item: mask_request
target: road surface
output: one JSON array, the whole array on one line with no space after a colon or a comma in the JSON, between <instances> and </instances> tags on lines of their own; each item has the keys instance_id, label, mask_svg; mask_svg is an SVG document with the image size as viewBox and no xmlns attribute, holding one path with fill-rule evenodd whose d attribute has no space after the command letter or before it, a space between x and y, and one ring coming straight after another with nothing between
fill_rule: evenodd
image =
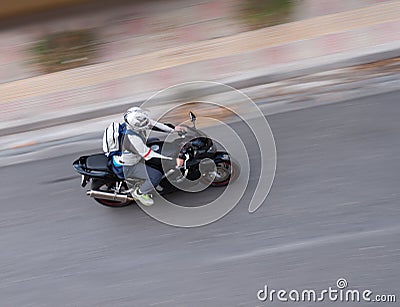
<instances>
[{"instance_id":1,"label":"road surface","mask_svg":"<svg viewBox=\"0 0 400 307\"><path fill-rule=\"evenodd\" d=\"M259 302L256 292L266 285L273 289L312 289L319 290L335 287L337 279L346 278L350 289L370 289L375 294L395 294L400 300L400 223L399 169L400 165L400 116L399 91L387 94L267 116L276 140L278 163L276 177L270 194L261 208L253 214L248 214L247 207L251 192L247 193L237 207L220 221L204 227L190 229L174 228L153 220L136 206L120 209L111 209L96 205L94 201L86 197L79 185L80 179L70 167L76 155L70 155L1 168L0 219L0 298L2 306L252 306L280 305L284 303ZM195 197L190 194L178 193L170 197L192 204L205 199L211 200L219 191L212 190ZM260 162L251 137L247 141L254 170ZM362 306L366 303L339 303L335 305ZM320 306L330 306L335 304L326 299ZM246 133L242 124L236 124L235 128ZM249 186L254 188L255 179L254 172ZM306 302L298 302L296 306L311 306ZM381 306L397 306L398 303L386 303ZM379 306L376 302L367 306Z\"/></svg>"}]
</instances>

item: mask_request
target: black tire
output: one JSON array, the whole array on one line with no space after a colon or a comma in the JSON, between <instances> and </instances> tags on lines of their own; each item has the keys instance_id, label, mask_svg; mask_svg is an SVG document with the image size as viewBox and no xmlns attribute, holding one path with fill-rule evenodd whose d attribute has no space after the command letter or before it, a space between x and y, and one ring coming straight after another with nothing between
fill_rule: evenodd
<instances>
[{"instance_id":1,"label":"black tire","mask_svg":"<svg viewBox=\"0 0 400 307\"><path fill-rule=\"evenodd\" d=\"M213 182L208 181L209 185L215 187L222 187L226 186L231 182L232 182L238 177L239 173L239 169L238 165L234 162L228 161L217 161L219 162L215 162L215 164L217 168L217 173L222 177L218 178L214 178ZM207 183L207 179L205 179L206 181Z\"/></svg>"},{"instance_id":2,"label":"black tire","mask_svg":"<svg viewBox=\"0 0 400 307\"><path fill-rule=\"evenodd\" d=\"M134 201L123 202L117 201L108 200L104 199L94 198L95 201L104 206L109 207L116 208L120 208L128 206L135 203ZM92 190L104 191L108 191L110 186L115 184L115 182L109 183L106 182L102 180L92 180L91 187Z\"/></svg>"}]
</instances>

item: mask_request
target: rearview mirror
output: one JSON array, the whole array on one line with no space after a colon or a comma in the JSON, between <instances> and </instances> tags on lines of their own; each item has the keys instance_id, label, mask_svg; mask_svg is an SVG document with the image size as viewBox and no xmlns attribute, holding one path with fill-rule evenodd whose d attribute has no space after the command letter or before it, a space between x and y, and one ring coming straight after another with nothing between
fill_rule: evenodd
<instances>
[{"instance_id":1,"label":"rearview mirror","mask_svg":"<svg viewBox=\"0 0 400 307\"><path fill-rule=\"evenodd\" d=\"M196 118L195 114L194 113L190 111L189 115L190 117L191 122L195 122Z\"/></svg>"}]
</instances>

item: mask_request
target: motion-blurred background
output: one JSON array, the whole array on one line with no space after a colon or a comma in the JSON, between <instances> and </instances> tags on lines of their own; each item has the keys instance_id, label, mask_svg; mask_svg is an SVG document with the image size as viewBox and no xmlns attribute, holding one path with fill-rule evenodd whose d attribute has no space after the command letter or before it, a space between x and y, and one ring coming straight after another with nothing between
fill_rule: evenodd
<instances>
[{"instance_id":1,"label":"motion-blurred background","mask_svg":"<svg viewBox=\"0 0 400 307\"><path fill-rule=\"evenodd\" d=\"M263 1L245 0L183 1L179 0L159 1L102 1L78 0L36 1L2 1L0 16L0 97L2 105L0 113L0 135L6 135L8 130L21 132L45 126L44 120L59 119L56 123L66 123L65 116L98 111L97 115L117 114L131 104L143 100L158 90L183 82L203 80L224 82L240 89L305 75L321 71L367 63L396 57L399 37L399 1L355 0L346 1L310 0L267 0ZM264 91L251 98L262 98L291 93L289 89ZM93 115L84 115L80 118L91 119Z\"/></svg>"},{"instance_id":2,"label":"motion-blurred background","mask_svg":"<svg viewBox=\"0 0 400 307\"><path fill-rule=\"evenodd\" d=\"M257 306L256 292L267 283L275 288L326 288L345 276L352 286L389 294L399 290L399 231L399 114L400 1L396 0L149 0L13 0L1 0L0 5L0 236L0 298L3 306ZM251 190L234 211L217 223L193 230L176 229L156 222L135 207L114 211L94 206L79 187L79 177L72 172L71 163L80 154L100 151L102 131L112 121L120 121L122 112L133 105L138 105L158 91L173 85L192 81L216 81L233 86L252 98L267 118L274 134L277 147L278 167L273 189L265 204L253 215L248 215L247 206ZM255 141L245 125L233 121L224 109L195 105L198 100L226 101L226 107L240 108L240 101L231 101L225 92L195 87L157 100L151 110L156 117L176 103L191 102L190 108L200 117L203 113L229 122L245 137L253 170L259 167L260 158ZM194 205L212 200L218 193L212 190L195 198L183 193L176 196L182 202ZM187 108L168 117L173 123L187 118ZM255 177L250 182L250 190L256 186Z\"/></svg>"},{"instance_id":3,"label":"motion-blurred background","mask_svg":"<svg viewBox=\"0 0 400 307\"><path fill-rule=\"evenodd\" d=\"M76 0L32 1L28 0L12 1L3 0L0 15L2 28L1 63L5 69L2 68L1 83L34 76L44 72L51 72L89 64L111 61L150 53L171 48L189 48L193 55L206 50L198 50L192 43L210 41L208 47L215 49L217 43L223 42L222 38L265 27L313 18L320 16L343 12L334 18L313 19L315 22L301 22L294 24L292 28L285 27L259 33L257 38L265 41L256 48L280 45L309 38L309 44L305 45L298 44L285 48L271 50L271 54L258 54L258 60L271 64L315 56L393 41L396 37L396 6L382 6L377 11L374 5L389 3L394 1L370 0L331 1L323 0L270 0L260 1L248 0L182 1L178 0L160 1L129 1L125 0L107 1ZM216 61L217 68L209 73L219 71L220 66L235 65L235 68L247 69L257 67L255 63L233 63L227 59L225 63ZM238 54L240 50L224 50L224 53L213 57ZM240 48L242 52L256 50L254 43ZM320 35L324 35L324 40L316 40ZM354 11L347 15L345 11ZM248 62L257 61L248 58ZM132 70L132 74L140 72ZM214 39L219 39L212 45Z\"/></svg>"}]
</instances>

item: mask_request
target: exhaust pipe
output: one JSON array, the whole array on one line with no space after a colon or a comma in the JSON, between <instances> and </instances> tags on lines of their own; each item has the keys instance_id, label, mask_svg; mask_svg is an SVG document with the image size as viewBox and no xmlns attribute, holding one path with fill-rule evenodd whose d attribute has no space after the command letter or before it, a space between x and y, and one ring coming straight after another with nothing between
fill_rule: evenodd
<instances>
[{"instance_id":1,"label":"exhaust pipe","mask_svg":"<svg viewBox=\"0 0 400 307\"><path fill-rule=\"evenodd\" d=\"M89 190L86 194L91 197L96 198L108 200L124 202L132 201L134 200L133 198L128 196L128 195L116 193L102 192L101 191Z\"/></svg>"}]
</instances>

